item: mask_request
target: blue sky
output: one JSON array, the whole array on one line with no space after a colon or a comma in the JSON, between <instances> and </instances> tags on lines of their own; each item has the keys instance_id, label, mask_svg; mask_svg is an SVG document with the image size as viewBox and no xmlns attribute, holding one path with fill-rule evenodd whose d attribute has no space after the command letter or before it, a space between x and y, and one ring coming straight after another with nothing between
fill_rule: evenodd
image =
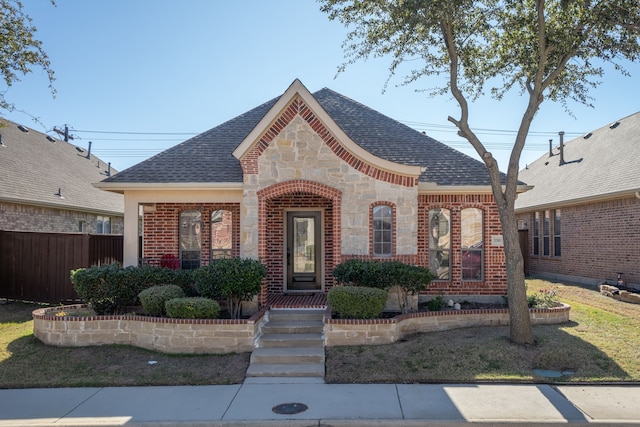
<instances>
[{"instance_id":1,"label":"blue sky","mask_svg":"<svg viewBox=\"0 0 640 427\"><path fill-rule=\"evenodd\" d=\"M344 57L341 45L347 31L339 22L330 22L314 0L249 0L241 1L205 0L56 0L55 8L49 0L28 0L24 7L38 29L37 36L43 42L56 75L56 98L52 99L44 72L37 69L10 88L4 96L24 112L0 113L9 119L41 131L49 131L69 125L76 145L85 147L92 141L92 152L117 169L122 170L194 135L205 131L281 94L298 77L311 92L327 87L413 127L477 159L474 149L456 135L455 129L447 120L447 116L459 117L458 105L447 95L433 98L416 90L433 87L434 81L422 81L407 87L398 86L401 78L393 78L383 94L390 59L382 58L354 64L336 78L336 72ZM566 113L561 105L545 102L535 119L520 164L530 163L548 150L548 139L558 140L557 131L565 131L567 140L639 111L640 64L627 64L632 78L609 69L599 88L591 93L596 99L594 109L577 104L570 104L575 118ZM527 102L516 93L501 102L483 98L471 106L470 122L497 159L502 170L506 170L514 133ZM41 123L35 123L29 115L37 117Z\"/></svg>"}]
</instances>

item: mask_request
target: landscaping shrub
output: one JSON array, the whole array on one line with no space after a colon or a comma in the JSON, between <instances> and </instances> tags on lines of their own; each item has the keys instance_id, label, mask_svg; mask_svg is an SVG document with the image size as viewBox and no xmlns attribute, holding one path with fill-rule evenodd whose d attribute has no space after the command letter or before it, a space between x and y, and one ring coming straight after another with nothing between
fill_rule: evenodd
<instances>
[{"instance_id":1,"label":"landscaping shrub","mask_svg":"<svg viewBox=\"0 0 640 427\"><path fill-rule=\"evenodd\" d=\"M80 298L88 304L99 314L114 314L123 313L126 306L133 306L141 304L138 296L142 291L152 286L176 284L182 287L187 295L195 295L191 273L151 266L143 266L139 267L131 266L122 268L118 263L71 270L71 281Z\"/></svg>"},{"instance_id":2,"label":"landscaping shrub","mask_svg":"<svg viewBox=\"0 0 640 427\"><path fill-rule=\"evenodd\" d=\"M431 311L441 311L444 307L445 304L444 299L442 295L439 295L431 299L426 302L426 305L430 312Z\"/></svg>"},{"instance_id":3,"label":"landscaping shrub","mask_svg":"<svg viewBox=\"0 0 640 427\"><path fill-rule=\"evenodd\" d=\"M165 302L175 298L181 298L185 296L185 294L181 287L174 285L165 285L161 286L152 286L140 292L139 297L141 303L143 307L150 315L159 317L165 315Z\"/></svg>"},{"instance_id":4,"label":"landscaping shrub","mask_svg":"<svg viewBox=\"0 0 640 427\"><path fill-rule=\"evenodd\" d=\"M241 314L242 302L250 300L260 292L262 281L267 275L266 269L260 261L252 259L234 258L227 259L214 259L208 266L200 268L195 274L195 287L202 296L214 299L222 297L226 299L229 313L231 318L239 318Z\"/></svg>"},{"instance_id":5,"label":"landscaping shrub","mask_svg":"<svg viewBox=\"0 0 640 427\"><path fill-rule=\"evenodd\" d=\"M165 310L168 317L173 318L196 319L214 319L218 317L220 312L220 305L215 301L211 299L202 297L184 297L171 299L165 302Z\"/></svg>"},{"instance_id":6,"label":"landscaping shrub","mask_svg":"<svg viewBox=\"0 0 640 427\"><path fill-rule=\"evenodd\" d=\"M71 271L71 281L75 290L81 298L95 310L97 314L113 314L123 312L125 305L131 305L131 301L135 301L140 290L129 287L127 282L124 278L123 271L119 264L115 263L97 267L83 268Z\"/></svg>"},{"instance_id":7,"label":"landscaping shrub","mask_svg":"<svg viewBox=\"0 0 640 427\"><path fill-rule=\"evenodd\" d=\"M357 259L350 259L337 265L331 274L336 278L337 283L341 285L354 286L363 286L383 289L388 287L381 274L381 262L375 261L369 261Z\"/></svg>"},{"instance_id":8,"label":"landscaping shrub","mask_svg":"<svg viewBox=\"0 0 640 427\"><path fill-rule=\"evenodd\" d=\"M332 310L337 313L342 318L346 318L363 319L374 318L380 315L384 309L387 300L388 292L384 290L375 288L358 286L337 286L328 291L327 300Z\"/></svg>"},{"instance_id":9,"label":"landscaping shrub","mask_svg":"<svg viewBox=\"0 0 640 427\"><path fill-rule=\"evenodd\" d=\"M332 274L340 285L363 286L387 290L393 287L398 287L398 305L404 313L410 309L409 295L414 295L427 288L433 277L427 268L409 265L396 261L368 261L356 259L351 259L337 265Z\"/></svg>"}]
</instances>

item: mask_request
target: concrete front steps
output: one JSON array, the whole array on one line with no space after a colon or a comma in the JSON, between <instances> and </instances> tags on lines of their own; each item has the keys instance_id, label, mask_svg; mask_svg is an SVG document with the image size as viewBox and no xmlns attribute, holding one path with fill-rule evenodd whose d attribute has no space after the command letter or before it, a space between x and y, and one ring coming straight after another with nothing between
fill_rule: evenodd
<instances>
[{"instance_id":1,"label":"concrete front steps","mask_svg":"<svg viewBox=\"0 0 640 427\"><path fill-rule=\"evenodd\" d=\"M301 377L324 378L325 370L325 359L323 334L325 310L317 309L271 309L268 313L268 322L262 326L262 335L257 339L256 347L252 353L249 367L246 374L247 377L267 377L282 378Z\"/></svg>"}]
</instances>

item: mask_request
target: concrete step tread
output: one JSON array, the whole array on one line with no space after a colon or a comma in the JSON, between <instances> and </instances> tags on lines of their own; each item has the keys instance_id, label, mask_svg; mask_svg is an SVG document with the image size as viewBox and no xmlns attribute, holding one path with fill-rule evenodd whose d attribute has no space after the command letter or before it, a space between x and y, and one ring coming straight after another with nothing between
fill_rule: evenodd
<instances>
[{"instance_id":1,"label":"concrete step tread","mask_svg":"<svg viewBox=\"0 0 640 427\"><path fill-rule=\"evenodd\" d=\"M281 377L324 377L325 369L324 364L320 363L311 363L309 364L251 364L247 370L246 375L250 377L260 376Z\"/></svg>"},{"instance_id":2,"label":"concrete step tread","mask_svg":"<svg viewBox=\"0 0 640 427\"><path fill-rule=\"evenodd\" d=\"M313 356L320 355L324 356L325 352L323 347L294 347L290 348L266 347L261 347L253 350L252 354L261 356L265 355L272 356Z\"/></svg>"},{"instance_id":3,"label":"concrete step tread","mask_svg":"<svg viewBox=\"0 0 640 427\"><path fill-rule=\"evenodd\" d=\"M314 327L324 327L324 322L317 320L304 320L306 321L300 320L271 320L265 324L264 327Z\"/></svg>"},{"instance_id":4,"label":"concrete step tread","mask_svg":"<svg viewBox=\"0 0 640 427\"><path fill-rule=\"evenodd\" d=\"M314 320L323 321L324 319L325 310L308 310L286 309L270 309L268 315L270 321L291 320L291 321L295 320L299 321L310 320Z\"/></svg>"},{"instance_id":5,"label":"concrete step tread","mask_svg":"<svg viewBox=\"0 0 640 427\"><path fill-rule=\"evenodd\" d=\"M307 340L309 341L322 340L322 333L300 333L302 334L294 333L278 333L276 334L266 334L261 336L259 340L270 341L302 341Z\"/></svg>"}]
</instances>

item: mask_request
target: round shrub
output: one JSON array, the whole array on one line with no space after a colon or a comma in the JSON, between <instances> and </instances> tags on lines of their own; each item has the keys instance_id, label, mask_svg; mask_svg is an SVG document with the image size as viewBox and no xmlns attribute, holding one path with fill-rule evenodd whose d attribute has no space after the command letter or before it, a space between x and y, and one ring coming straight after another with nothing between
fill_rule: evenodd
<instances>
[{"instance_id":1,"label":"round shrub","mask_svg":"<svg viewBox=\"0 0 640 427\"><path fill-rule=\"evenodd\" d=\"M185 297L183 298L176 298L166 301L165 308L167 316L171 318L196 319L214 319L218 317L220 312L220 305L214 300L202 297Z\"/></svg>"},{"instance_id":2,"label":"round shrub","mask_svg":"<svg viewBox=\"0 0 640 427\"><path fill-rule=\"evenodd\" d=\"M181 287L176 285L165 285L161 286L152 286L140 292L139 297L141 303L144 309L152 316L163 316L166 314L165 309L165 302L172 299L184 297L185 293Z\"/></svg>"},{"instance_id":3,"label":"round shrub","mask_svg":"<svg viewBox=\"0 0 640 427\"><path fill-rule=\"evenodd\" d=\"M332 310L337 313L342 318L365 319L378 317L383 310L387 302L388 293L386 290L359 286L338 286L332 288L328 293L327 300Z\"/></svg>"}]
</instances>

